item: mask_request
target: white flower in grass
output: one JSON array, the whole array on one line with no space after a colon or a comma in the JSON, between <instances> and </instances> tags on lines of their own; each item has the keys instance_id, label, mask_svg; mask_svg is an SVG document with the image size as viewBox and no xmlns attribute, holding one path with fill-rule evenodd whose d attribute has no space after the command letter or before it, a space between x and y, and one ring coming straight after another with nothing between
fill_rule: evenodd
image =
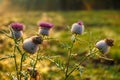
<instances>
[{"instance_id":1,"label":"white flower in grass","mask_svg":"<svg viewBox=\"0 0 120 80\"><path fill-rule=\"evenodd\" d=\"M23 49L28 52L28 53L33 54L37 51L38 51L39 47L39 43L40 45L43 41L42 37L38 36L34 36L29 38L24 40L23 45Z\"/></svg>"},{"instance_id":2,"label":"white flower in grass","mask_svg":"<svg viewBox=\"0 0 120 80\"><path fill-rule=\"evenodd\" d=\"M96 43L96 47L100 50L101 53L107 53L109 50L112 45L113 47L114 40L110 39L104 39L106 40L101 40Z\"/></svg>"},{"instance_id":3,"label":"white flower in grass","mask_svg":"<svg viewBox=\"0 0 120 80\"><path fill-rule=\"evenodd\" d=\"M79 21L81 22L75 23L73 24L71 30L72 33L77 34L83 34L84 30L84 27L83 22Z\"/></svg>"}]
</instances>

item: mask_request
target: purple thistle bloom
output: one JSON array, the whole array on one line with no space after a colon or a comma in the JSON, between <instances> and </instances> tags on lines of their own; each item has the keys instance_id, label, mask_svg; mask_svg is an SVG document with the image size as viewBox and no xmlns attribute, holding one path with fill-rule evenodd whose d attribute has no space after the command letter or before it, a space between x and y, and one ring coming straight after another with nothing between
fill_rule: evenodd
<instances>
[{"instance_id":1,"label":"purple thistle bloom","mask_svg":"<svg viewBox=\"0 0 120 80\"><path fill-rule=\"evenodd\" d=\"M78 22L79 25L83 25L83 22L81 21Z\"/></svg>"},{"instance_id":2,"label":"purple thistle bloom","mask_svg":"<svg viewBox=\"0 0 120 80\"><path fill-rule=\"evenodd\" d=\"M54 25L50 23L46 22L42 22L40 23L39 24L40 27L39 32L40 34L48 36L49 34L50 27L51 29Z\"/></svg>"},{"instance_id":3,"label":"purple thistle bloom","mask_svg":"<svg viewBox=\"0 0 120 80\"><path fill-rule=\"evenodd\" d=\"M41 27L48 28L52 28L54 25L50 23L46 22L43 22L39 23L40 28Z\"/></svg>"},{"instance_id":4,"label":"purple thistle bloom","mask_svg":"<svg viewBox=\"0 0 120 80\"><path fill-rule=\"evenodd\" d=\"M11 24L10 23L10 27L14 30L19 31L23 30L24 25L20 23L16 22Z\"/></svg>"}]
</instances>

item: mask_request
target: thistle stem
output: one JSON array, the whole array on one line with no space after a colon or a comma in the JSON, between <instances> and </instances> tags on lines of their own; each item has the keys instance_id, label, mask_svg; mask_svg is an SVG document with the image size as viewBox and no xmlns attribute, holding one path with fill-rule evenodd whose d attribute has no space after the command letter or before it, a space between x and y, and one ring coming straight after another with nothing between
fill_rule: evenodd
<instances>
[{"instance_id":1,"label":"thistle stem","mask_svg":"<svg viewBox=\"0 0 120 80\"><path fill-rule=\"evenodd\" d=\"M34 66L33 67L33 71L34 71L37 64L38 58L38 52L37 54Z\"/></svg>"},{"instance_id":2,"label":"thistle stem","mask_svg":"<svg viewBox=\"0 0 120 80\"><path fill-rule=\"evenodd\" d=\"M70 62L71 54L73 46L73 42L72 45L69 50L68 59L68 61L66 65L66 71L65 76L67 76L69 66Z\"/></svg>"},{"instance_id":3,"label":"thistle stem","mask_svg":"<svg viewBox=\"0 0 120 80\"><path fill-rule=\"evenodd\" d=\"M36 67L38 60L38 56L39 50L36 55L36 59L34 65L33 66L32 75L30 76L34 75L34 71ZM30 79L31 80L31 76Z\"/></svg>"},{"instance_id":4,"label":"thistle stem","mask_svg":"<svg viewBox=\"0 0 120 80\"><path fill-rule=\"evenodd\" d=\"M74 40L73 42L72 40L72 43L69 49L68 58L66 66L65 76L65 80L68 80L66 79L70 76L68 74L69 68L71 57L72 50L75 42L76 40L76 35L72 35L75 37Z\"/></svg>"},{"instance_id":5,"label":"thistle stem","mask_svg":"<svg viewBox=\"0 0 120 80\"><path fill-rule=\"evenodd\" d=\"M65 80L67 80L68 77L80 66L90 55L89 55L85 57L81 60L81 61L78 66L74 67L68 74Z\"/></svg>"},{"instance_id":6,"label":"thistle stem","mask_svg":"<svg viewBox=\"0 0 120 80\"><path fill-rule=\"evenodd\" d=\"M25 53L24 52L21 56L20 67L20 72L21 74L22 70L23 58ZM22 76L20 73L20 80L21 80Z\"/></svg>"},{"instance_id":7,"label":"thistle stem","mask_svg":"<svg viewBox=\"0 0 120 80\"><path fill-rule=\"evenodd\" d=\"M16 44L14 47L14 54L13 52L14 57L15 69L16 69L17 79L19 80L18 68L17 63L16 56L15 51L16 53Z\"/></svg>"},{"instance_id":8,"label":"thistle stem","mask_svg":"<svg viewBox=\"0 0 120 80\"><path fill-rule=\"evenodd\" d=\"M90 54L84 57L78 65L78 66L75 67L70 71L65 79L66 80L67 80L72 73L85 61L86 61L86 58L87 60L90 56L94 55L92 54L97 52L95 51L94 51L90 50ZM94 48L92 49L94 50Z\"/></svg>"}]
</instances>

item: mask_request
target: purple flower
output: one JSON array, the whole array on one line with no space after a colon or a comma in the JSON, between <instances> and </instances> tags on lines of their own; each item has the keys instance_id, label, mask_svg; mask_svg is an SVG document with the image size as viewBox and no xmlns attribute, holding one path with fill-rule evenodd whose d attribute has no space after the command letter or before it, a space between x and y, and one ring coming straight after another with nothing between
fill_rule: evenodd
<instances>
[{"instance_id":1,"label":"purple flower","mask_svg":"<svg viewBox=\"0 0 120 80\"><path fill-rule=\"evenodd\" d=\"M39 34L45 35L48 36L49 34L50 27L51 29L54 25L50 23L46 22L41 22L40 24L39 22L40 29L39 30Z\"/></svg>"},{"instance_id":2,"label":"purple flower","mask_svg":"<svg viewBox=\"0 0 120 80\"><path fill-rule=\"evenodd\" d=\"M18 39L22 37L23 35L23 31L22 33L24 26L24 25L20 23L16 22L13 23L12 24L11 22L10 27L14 30L10 33L11 37ZM13 35L13 33L14 33L14 34Z\"/></svg>"},{"instance_id":3,"label":"purple flower","mask_svg":"<svg viewBox=\"0 0 120 80\"><path fill-rule=\"evenodd\" d=\"M23 30L24 26L23 24L16 22L11 24L10 23L10 27L14 30L19 31Z\"/></svg>"},{"instance_id":4,"label":"purple flower","mask_svg":"<svg viewBox=\"0 0 120 80\"><path fill-rule=\"evenodd\" d=\"M50 23L46 22L43 22L39 23L40 28L41 27L48 28L52 28L54 25Z\"/></svg>"}]
</instances>

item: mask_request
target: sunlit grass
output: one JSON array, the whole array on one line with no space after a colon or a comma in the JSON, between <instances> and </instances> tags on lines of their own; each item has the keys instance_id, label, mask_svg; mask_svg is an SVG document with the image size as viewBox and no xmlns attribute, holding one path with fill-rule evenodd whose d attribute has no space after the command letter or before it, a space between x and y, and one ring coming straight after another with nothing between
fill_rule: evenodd
<instances>
[{"instance_id":1,"label":"sunlit grass","mask_svg":"<svg viewBox=\"0 0 120 80\"><path fill-rule=\"evenodd\" d=\"M120 39L119 35L120 31L120 12L118 11L73 11L69 12L18 12L6 13L2 15L0 15L1 19L0 17L0 31L2 30L6 30L9 34L8 27L9 23L12 21L16 21L24 23L26 26L24 38L26 38L37 33L38 29L37 21L47 21L51 22L55 24L55 26L53 30L51 30L51 34L50 36L55 38L58 39L68 41L68 44L71 38L70 34L71 36L70 28L73 23L78 21L80 20L84 22L86 30L85 28L85 31L86 33L79 38L83 39L80 43L77 44L74 50L79 50L78 53L81 53L87 50L89 46L88 45L87 43L83 41L84 40L89 42L90 41L95 43L96 42L101 39L108 38L113 38L115 41L115 46L113 46L109 53L112 56L109 58L113 58L114 59L116 63L119 63L120 61L120 49L119 51L120 45ZM119 66L118 64L114 64L116 65L111 65L111 67L107 66L101 65L97 68L95 68L95 70L93 65L91 65L87 66L87 67L83 73L81 78L86 79L86 78L90 78L92 80L119 80L120 71ZM54 42L51 41L49 42L44 43L45 49L42 53L46 55L59 55L63 57L63 61L64 61L64 57L66 57L66 51L62 46L58 45L58 41ZM0 33L0 56L3 57L6 55L11 54L13 48L13 44L12 40L11 40L3 35L5 34ZM1 64L0 71L1 69L0 76L1 80L6 78L8 71L12 71L12 68L10 67L14 67L10 64L11 62L12 61L8 62L7 60L3 61L0 61L0 66ZM45 69L40 69L42 74L43 72L43 76L49 75L48 76L48 78L52 76L52 79L55 79L57 77L62 80L60 76L53 72L50 72L49 70L50 66L48 61L48 65L44 67L40 67ZM75 76L79 76L75 78L77 79L71 78L71 80L79 80L80 76L76 73L74 73ZM93 47L96 44L92 44ZM44 60L43 63L41 64L44 64ZM91 37L88 36L92 35L91 36ZM53 45L52 46L52 47L49 46ZM55 76L52 75L56 74L55 75ZM49 45L47 44L50 43Z\"/></svg>"}]
</instances>

